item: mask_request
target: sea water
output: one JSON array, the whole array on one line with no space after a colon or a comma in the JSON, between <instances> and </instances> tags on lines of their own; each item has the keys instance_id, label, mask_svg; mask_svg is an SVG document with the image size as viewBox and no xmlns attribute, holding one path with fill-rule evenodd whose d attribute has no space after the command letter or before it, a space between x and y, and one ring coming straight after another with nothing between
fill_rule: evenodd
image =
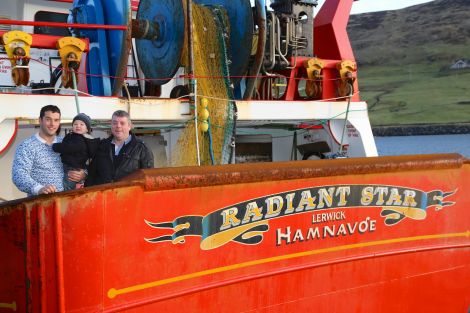
<instances>
[{"instance_id":1,"label":"sea water","mask_svg":"<svg viewBox=\"0 0 470 313\"><path fill-rule=\"evenodd\" d=\"M414 154L454 153L458 153L470 159L470 134L460 134L458 135L446 135L412 136L401 136L379 137L375 137L375 140L379 156L405 155Z\"/></svg>"}]
</instances>

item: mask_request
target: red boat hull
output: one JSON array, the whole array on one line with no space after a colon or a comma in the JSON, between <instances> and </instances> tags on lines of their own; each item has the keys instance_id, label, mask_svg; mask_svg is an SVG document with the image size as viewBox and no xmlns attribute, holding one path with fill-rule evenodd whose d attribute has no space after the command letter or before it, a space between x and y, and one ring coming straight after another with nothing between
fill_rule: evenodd
<instances>
[{"instance_id":1,"label":"red boat hull","mask_svg":"<svg viewBox=\"0 0 470 313\"><path fill-rule=\"evenodd\" d=\"M436 155L432 156L375 158L150 170L141 172L120 183L8 203L0 207L0 312L152 312L170 310L185 310L191 312L390 312L467 312L470 306L470 200L467 195L470 183L470 162L457 155Z\"/></svg>"}]
</instances>

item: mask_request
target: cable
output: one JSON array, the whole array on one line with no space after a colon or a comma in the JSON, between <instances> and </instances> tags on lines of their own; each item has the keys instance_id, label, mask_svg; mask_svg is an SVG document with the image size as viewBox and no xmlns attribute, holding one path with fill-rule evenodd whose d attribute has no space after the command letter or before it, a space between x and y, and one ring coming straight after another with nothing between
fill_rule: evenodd
<instances>
[{"instance_id":1,"label":"cable","mask_svg":"<svg viewBox=\"0 0 470 313\"><path fill-rule=\"evenodd\" d=\"M349 110L350 106L351 98L353 94L353 89L352 85L348 83L348 85L350 89L347 106L345 119L342 133L339 152L340 157L343 153L343 142L347 124L348 120Z\"/></svg>"}]
</instances>

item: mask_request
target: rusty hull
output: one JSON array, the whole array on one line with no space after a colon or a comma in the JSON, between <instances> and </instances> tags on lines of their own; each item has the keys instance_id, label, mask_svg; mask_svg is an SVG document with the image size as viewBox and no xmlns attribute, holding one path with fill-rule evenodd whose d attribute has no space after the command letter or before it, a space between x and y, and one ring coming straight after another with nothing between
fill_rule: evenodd
<instances>
[{"instance_id":1,"label":"rusty hull","mask_svg":"<svg viewBox=\"0 0 470 313\"><path fill-rule=\"evenodd\" d=\"M470 161L457 154L368 158L152 169L139 171L120 182L72 191L12 201L0 205L0 312L161 312L185 309L190 312L309 312L313 308L318 312L466 312L470 307L470 203L469 195ZM364 189L377 187L413 192L418 206L404 207L363 203ZM320 200L318 189L337 190L349 187L348 205L340 207L338 193L330 191L331 199ZM272 218L267 217L281 207L279 200L284 203L283 209L292 211ZM308 210L296 203L301 197ZM393 222L401 214L403 219Z\"/></svg>"},{"instance_id":2,"label":"rusty hull","mask_svg":"<svg viewBox=\"0 0 470 313\"><path fill-rule=\"evenodd\" d=\"M391 173L405 171L432 170L458 168L470 161L459 154L436 154L432 155L419 155L365 158L355 158L347 159L282 162L225 165L213 166L169 168L143 170L127 177L126 181L138 184L143 184L146 190L163 190L177 188L189 188L229 184L238 184L271 181L350 175L355 175L381 173Z\"/></svg>"}]
</instances>

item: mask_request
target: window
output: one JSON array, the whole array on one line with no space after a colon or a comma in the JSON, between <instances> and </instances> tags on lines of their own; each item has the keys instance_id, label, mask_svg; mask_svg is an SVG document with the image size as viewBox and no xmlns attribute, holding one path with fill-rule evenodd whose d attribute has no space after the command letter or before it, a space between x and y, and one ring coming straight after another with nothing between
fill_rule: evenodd
<instances>
[{"instance_id":1,"label":"window","mask_svg":"<svg viewBox=\"0 0 470 313\"><path fill-rule=\"evenodd\" d=\"M35 15L34 20L44 22L56 22L65 23L67 22L68 14L62 13L53 12L45 11L38 11ZM66 36L70 36L70 32L67 28L63 28L43 26L34 26L34 34L40 34L60 36L64 37Z\"/></svg>"}]
</instances>

